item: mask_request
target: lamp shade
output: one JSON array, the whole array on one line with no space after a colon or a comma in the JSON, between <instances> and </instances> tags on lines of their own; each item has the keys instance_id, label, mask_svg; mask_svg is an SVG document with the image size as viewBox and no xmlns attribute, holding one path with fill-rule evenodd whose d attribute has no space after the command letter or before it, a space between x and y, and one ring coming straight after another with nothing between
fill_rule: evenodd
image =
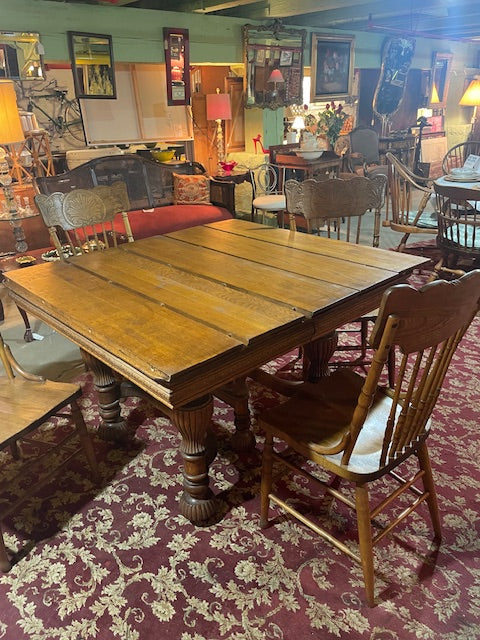
<instances>
[{"instance_id":1,"label":"lamp shade","mask_svg":"<svg viewBox=\"0 0 480 640\"><path fill-rule=\"evenodd\" d=\"M433 104L440 103L440 101L437 88L435 83L434 82L432 89L432 93L430 103Z\"/></svg>"},{"instance_id":2,"label":"lamp shade","mask_svg":"<svg viewBox=\"0 0 480 640\"><path fill-rule=\"evenodd\" d=\"M231 111L231 103L229 94L216 93L214 94L207 94L206 99L206 114L207 120L231 120L232 116Z\"/></svg>"},{"instance_id":3,"label":"lamp shade","mask_svg":"<svg viewBox=\"0 0 480 640\"><path fill-rule=\"evenodd\" d=\"M295 116L295 117L291 126L291 129L294 130L298 131L304 129L305 129L305 122L303 117L301 116Z\"/></svg>"},{"instance_id":4,"label":"lamp shade","mask_svg":"<svg viewBox=\"0 0 480 640\"><path fill-rule=\"evenodd\" d=\"M465 106L480 106L480 78L476 78L471 81L467 89L461 99L458 105Z\"/></svg>"},{"instance_id":5,"label":"lamp shade","mask_svg":"<svg viewBox=\"0 0 480 640\"><path fill-rule=\"evenodd\" d=\"M16 100L16 95L13 82L9 80L0 80L0 144L6 145L19 142L24 140L24 135Z\"/></svg>"},{"instance_id":6,"label":"lamp shade","mask_svg":"<svg viewBox=\"0 0 480 640\"><path fill-rule=\"evenodd\" d=\"M274 69L271 73L267 81L269 83L281 83L285 82L284 78L280 70L278 69Z\"/></svg>"}]
</instances>

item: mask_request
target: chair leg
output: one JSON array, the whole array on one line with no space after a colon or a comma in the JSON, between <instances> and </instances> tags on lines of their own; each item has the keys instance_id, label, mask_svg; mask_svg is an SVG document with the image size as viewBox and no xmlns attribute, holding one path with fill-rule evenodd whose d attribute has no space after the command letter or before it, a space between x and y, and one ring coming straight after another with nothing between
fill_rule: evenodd
<instances>
[{"instance_id":1,"label":"chair leg","mask_svg":"<svg viewBox=\"0 0 480 640\"><path fill-rule=\"evenodd\" d=\"M373 547L371 527L371 521L368 490L365 485L356 485L356 495L355 499L356 507L358 531L360 554L364 578L367 603L371 607L375 606L374 593L374 576Z\"/></svg>"},{"instance_id":2,"label":"chair leg","mask_svg":"<svg viewBox=\"0 0 480 640\"><path fill-rule=\"evenodd\" d=\"M417 451L420 467L424 471L423 482L425 490L428 491L429 495L427 502L435 534L435 541L440 542L442 537L441 530L440 517L437 498L428 450L426 443L424 442Z\"/></svg>"},{"instance_id":3,"label":"chair leg","mask_svg":"<svg viewBox=\"0 0 480 640\"><path fill-rule=\"evenodd\" d=\"M268 527L269 495L271 493L272 483L273 449L273 435L267 432L263 449L261 478L260 501L260 525L262 529Z\"/></svg>"},{"instance_id":4,"label":"chair leg","mask_svg":"<svg viewBox=\"0 0 480 640\"><path fill-rule=\"evenodd\" d=\"M76 401L72 401L71 406L72 416L81 441L82 446L88 462L90 466L93 478L95 482L99 482L99 471L92 443L90 438L80 409Z\"/></svg>"},{"instance_id":5,"label":"chair leg","mask_svg":"<svg viewBox=\"0 0 480 640\"><path fill-rule=\"evenodd\" d=\"M11 568L11 564L9 559L7 553L5 546L2 532L0 527L0 571L4 572L4 573L8 572Z\"/></svg>"}]
</instances>

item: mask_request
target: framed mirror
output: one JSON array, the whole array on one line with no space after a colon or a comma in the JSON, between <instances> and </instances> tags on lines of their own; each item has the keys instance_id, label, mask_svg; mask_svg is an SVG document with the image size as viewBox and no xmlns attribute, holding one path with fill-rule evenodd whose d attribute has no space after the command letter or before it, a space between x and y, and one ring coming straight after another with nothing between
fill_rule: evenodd
<instances>
[{"instance_id":1,"label":"framed mirror","mask_svg":"<svg viewBox=\"0 0 480 640\"><path fill-rule=\"evenodd\" d=\"M278 20L272 24L259 26L247 25L243 27L245 69L246 73L246 108L254 107L275 109L286 106L303 103L303 70L304 50L306 39L306 30L284 28Z\"/></svg>"},{"instance_id":2,"label":"framed mirror","mask_svg":"<svg viewBox=\"0 0 480 640\"><path fill-rule=\"evenodd\" d=\"M38 33L28 32L0 32L0 78L8 78L25 80L44 79L44 70L42 56L43 50Z\"/></svg>"},{"instance_id":3,"label":"framed mirror","mask_svg":"<svg viewBox=\"0 0 480 640\"><path fill-rule=\"evenodd\" d=\"M430 98L430 106L433 108L445 108L446 106L449 84L451 63L452 65L453 54L434 52L431 75Z\"/></svg>"},{"instance_id":4,"label":"framed mirror","mask_svg":"<svg viewBox=\"0 0 480 640\"><path fill-rule=\"evenodd\" d=\"M116 93L112 41L111 36L106 35L67 31L71 62L76 98L89 98L116 99Z\"/></svg>"}]
</instances>

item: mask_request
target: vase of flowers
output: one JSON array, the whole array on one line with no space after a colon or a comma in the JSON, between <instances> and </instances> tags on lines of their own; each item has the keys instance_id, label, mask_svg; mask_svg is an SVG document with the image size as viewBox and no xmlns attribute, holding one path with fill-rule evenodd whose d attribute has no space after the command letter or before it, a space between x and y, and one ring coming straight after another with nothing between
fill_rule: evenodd
<instances>
[{"instance_id":1,"label":"vase of flowers","mask_svg":"<svg viewBox=\"0 0 480 640\"><path fill-rule=\"evenodd\" d=\"M316 134L320 137L324 137L327 141L332 149L333 149L336 142L345 123L349 116L343 110L343 106L340 104L336 105L334 101L326 105L324 110L319 113L316 125Z\"/></svg>"}]
</instances>

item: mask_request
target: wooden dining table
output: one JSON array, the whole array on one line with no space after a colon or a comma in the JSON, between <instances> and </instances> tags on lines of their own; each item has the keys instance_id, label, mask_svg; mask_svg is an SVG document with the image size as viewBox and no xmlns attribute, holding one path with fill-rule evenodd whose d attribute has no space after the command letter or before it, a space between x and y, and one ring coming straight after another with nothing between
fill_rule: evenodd
<instances>
[{"instance_id":1,"label":"wooden dining table","mask_svg":"<svg viewBox=\"0 0 480 640\"><path fill-rule=\"evenodd\" d=\"M183 459L184 489L180 502L180 512L194 523L203 523L222 508L210 487L209 465L215 455L210 428L214 395L225 399L236 408L234 446L240 450L255 446L248 413L247 377L250 371L303 344L308 351L311 380L325 374L333 343L329 338L337 327L375 309L387 287L405 281L413 270L429 262L425 258L358 245L233 219L127 243L107 251L97 251L63 261L45 263L6 273L4 283L15 302L81 347L97 391L102 425L101 434L112 439L125 437L126 425L120 413L120 398L129 393L144 393L160 406L182 434L180 449Z\"/></svg>"}]
</instances>

